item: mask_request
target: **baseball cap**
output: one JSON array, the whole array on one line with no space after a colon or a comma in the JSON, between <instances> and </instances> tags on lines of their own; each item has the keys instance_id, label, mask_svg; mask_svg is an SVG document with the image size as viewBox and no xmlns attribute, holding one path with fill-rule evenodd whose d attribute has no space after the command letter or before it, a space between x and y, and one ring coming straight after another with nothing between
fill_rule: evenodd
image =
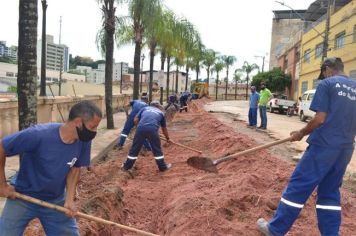
<instances>
[{"instance_id":1,"label":"baseball cap","mask_svg":"<svg viewBox=\"0 0 356 236\"><path fill-rule=\"evenodd\" d=\"M323 74L323 73L326 69L326 67L328 67L339 70L343 70L344 66L342 61L341 58L337 57L332 57L330 58L326 58L322 64L320 70L320 74L318 78L318 80L322 80L326 78L325 77Z\"/></svg>"}]
</instances>

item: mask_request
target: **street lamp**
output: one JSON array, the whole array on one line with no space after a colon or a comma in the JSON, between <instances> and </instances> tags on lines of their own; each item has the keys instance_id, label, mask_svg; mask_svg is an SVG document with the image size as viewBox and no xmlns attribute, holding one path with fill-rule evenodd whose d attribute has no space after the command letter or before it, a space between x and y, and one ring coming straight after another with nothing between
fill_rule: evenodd
<instances>
[{"instance_id":1,"label":"street lamp","mask_svg":"<svg viewBox=\"0 0 356 236\"><path fill-rule=\"evenodd\" d=\"M145 56L146 55L142 54L141 59L141 71L140 86L140 93L142 93L142 76L143 66L143 62L145 58Z\"/></svg>"}]
</instances>

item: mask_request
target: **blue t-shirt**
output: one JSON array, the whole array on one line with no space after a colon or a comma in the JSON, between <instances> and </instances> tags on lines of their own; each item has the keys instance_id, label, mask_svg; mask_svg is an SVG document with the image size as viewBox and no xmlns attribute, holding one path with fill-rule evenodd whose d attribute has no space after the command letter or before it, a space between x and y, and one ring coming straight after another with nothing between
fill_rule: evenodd
<instances>
[{"instance_id":1,"label":"blue t-shirt","mask_svg":"<svg viewBox=\"0 0 356 236\"><path fill-rule=\"evenodd\" d=\"M260 97L258 92L254 92L250 94L250 108L258 108L258 101Z\"/></svg>"},{"instance_id":2,"label":"blue t-shirt","mask_svg":"<svg viewBox=\"0 0 356 236\"><path fill-rule=\"evenodd\" d=\"M327 115L325 122L318 128L313 131L307 140L308 144L314 144L327 147L338 148L353 148L356 131L356 81L350 79L345 76L334 76L321 81L317 88L316 92L310 107L310 110L317 112L325 112Z\"/></svg>"},{"instance_id":3,"label":"blue t-shirt","mask_svg":"<svg viewBox=\"0 0 356 236\"><path fill-rule=\"evenodd\" d=\"M71 144L65 144L60 137L59 129L62 124L56 123L42 124L36 125L16 133L7 136L2 139L2 143L6 156L22 155L22 159L19 171L15 177L11 180L11 184L15 187L16 191L43 200L53 200L63 195L66 183L66 178L69 171L72 166L76 167L87 166L90 164L90 154L91 142L82 142L78 140Z\"/></svg>"},{"instance_id":4,"label":"blue t-shirt","mask_svg":"<svg viewBox=\"0 0 356 236\"><path fill-rule=\"evenodd\" d=\"M177 100L177 96L173 94L174 95L170 95L169 98L169 102L171 103L175 103Z\"/></svg>"},{"instance_id":5,"label":"blue t-shirt","mask_svg":"<svg viewBox=\"0 0 356 236\"><path fill-rule=\"evenodd\" d=\"M180 102L186 102L188 100L189 94L190 93L183 93L180 97Z\"/></svg>"},{"instance_id":6,"label":"blue t-shirt","mask_svg":"<svg viewBox=\"0 0 356 236\"><path fill-rule=\"evenodd\" d=\"M137 117L139 118L139 122L137 128L151 129L157 131L159 130L160 126L165 128L166 126L166 120L163 112L159 109L155 107L149 106L144 108L138 113Z\"/></svg>"},{"instance_id":7,"label":"blue t-shirt","mask_svg":"<svg viewBox=\"0 0 356 236\"><path fill-rule=\"evenodd\" d=\"M131 105L132 109L130 113L129 118L131 118L133 120L136 115L138 114L141 109L149 105L146 104L146 103L140 100L134 100L130 102L130 107Z\"/></svg>"}]
</instances>

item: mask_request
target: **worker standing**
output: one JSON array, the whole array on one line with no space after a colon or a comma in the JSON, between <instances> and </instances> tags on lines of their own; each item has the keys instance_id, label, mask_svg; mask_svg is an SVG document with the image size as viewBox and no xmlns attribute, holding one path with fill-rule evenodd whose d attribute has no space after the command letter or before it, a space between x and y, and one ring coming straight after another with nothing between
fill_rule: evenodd
<instances>
[{"instance_id":1,"label":"worker standing","mask_svg":"<svg viewBox=\"0 0 356 236\"><path fill-rule=\"evenodd\" d=\"M289 230L297 218L305 203L316 187L317 193L316 207L319 231L323 235L339 235L339 229L341 222L340 188L346 168L352 156L356 131L356 81L350 79L343 72L344 66L340 58L328 58L322 64L319 79L323 79L317 87L315 95L311 104L310 109L316 112L315 117L302 129L291 133L292 141L299 141L306 135L310 134L307 140L309 145L302 157L290 179L288 185L284 191L278 207L272 219L268 222L262 218L257 221L258 228L265 235L285 235Z\"/></svg>"},{"instance_id":2,"label":"worker standing","mask_svg":"<svg viewBox=\"0 0 356 236\"><path fill-rule=\"evenodd\" d=\"M58 235L79 236L79 232L75 218L72 218L76 211L74 203L75 190L80 176L80 167L89 166L90 159L91 140L95 137L97 128L102 118L102 113L92 102L82 101L71 108L68 121L63 124L55 123L39 124L7 136L0 140L0 197L8 197L0 219L0 236L22 235L29 222L35 218L39 218L46 235ZM22 200L15 199L14 191L54 204L66 207L71 213L67 216L56 210L26 202ZM11 186L6 183L4 167L7 157L19 154L23 157L19 171L11 180Z\"/></svg>"},{"instance_id":3,"label":"worker standing","mask_svg":"<svg viewBox=\"0 0 356 236\"><path fill-rule=\"evenodd\" d=\"M252 127L252 128L257 126L257 114L259 99L260 96L258 92L256 92L256 87L252 85L250 89L251 91L249 103L249 112L248 116L249 122L248 127Z\"/></svg>"},{"instance_id":4,"label":"worker standing","mask_svg":"<svg viewBox=\"0 0 356 236\"><path fill-rule=\"evenodd\" d=\"M153 154L157 165L160 171L164 171L168 170L171 166L171 164L166 164L164 160L164 156L161 147L159 129L161 126L162 131L165 136L167 141L170 142L168 132L166 126L166 121L163 111L162 113L163 108L158 101L152 101L149 107L145 107L139 112L135 118L135 123L138 124L132 145L129 152L126 162L122 165L122 170L126 171L132 168L136 160L143 143L146 139L150 142Z\"/></svg>"},{"instance_id":5,"label":"worker standing","mask_svg":"<svg viewBox=\"0 0 356 236\"><path fill-rule=\"evenodd\" d=\"M258 105L260 114L261 121L261 125L257 128L264 129L264 131L267 127L267 104L269 100L273 97L271 92L270 91L266 86L264 82L261 82L260 86L261 88L260 93L260 97Z\"/></svg>"},{"instance_id":6,"label":"worker standing","mask_svg":"<svg viewBox=\"0 0 356 236\"><path fill-rule=\"evenodd\" d=\"M147 96L141 96L141 100L133 100L128 103L130 104L125 105L124 108L127 118L126 123L125 121L124 127L120 135L120 138L118 143L116 146L117 149L121 150L131 130L134 126L134 119L141 109L147 106ZM144 141L144 147L148 150L152 150L148 141ZM130 108L131 106L131 110L130 115L128 112Z\"/></svg>"}]
</instances>

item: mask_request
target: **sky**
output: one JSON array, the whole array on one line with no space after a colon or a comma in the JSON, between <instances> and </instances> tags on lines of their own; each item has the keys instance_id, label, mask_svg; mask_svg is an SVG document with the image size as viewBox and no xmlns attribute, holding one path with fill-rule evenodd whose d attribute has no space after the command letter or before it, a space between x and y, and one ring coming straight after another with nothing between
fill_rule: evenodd
<instances>
[{"instance_id":1,"label":"sky","mask_svg":"<svg viewBox=\"0 0 356 236\"><path fill-rule=\"evenodd\" d=\"M206 47L218 52L223 55L231 55L236 57L237 61L230 70L231 74L237 68L241 67L244 61L262 66L262 56L265 56L265 70L268 69L273 14L272 10L287 10L290 9L277 3L273 0L199 0L162 0L164 4L178 15L183 16L195 25L201 36L203 43ZM55 43L59 43L59 20L62 15L62 25L61 42L69 47L70 54L74 56L88 56L96 60L103 58L96 46L96 35L102 24L101 12L97 0L47 0L47 33L54 36ZM18 6L19 0L1 0L2 10L0 16L0 40L6 41L9 46L18 44ZM116 62L124 61L133 67L134 45L115 49L114 56ZM295 10L306 9L314 0L279 0ZM42 10L41 1L39 0L38 9L38 39L41 39L42 25ZM145 56L143 70L149 70L148 50L144 50ZM116 11L118 15L126 15L126 10L119 6ZM159 68L158 56L156 56L155 69ZM204 77L204 71L201 76Z\"/></svg>"}]
</instances>

